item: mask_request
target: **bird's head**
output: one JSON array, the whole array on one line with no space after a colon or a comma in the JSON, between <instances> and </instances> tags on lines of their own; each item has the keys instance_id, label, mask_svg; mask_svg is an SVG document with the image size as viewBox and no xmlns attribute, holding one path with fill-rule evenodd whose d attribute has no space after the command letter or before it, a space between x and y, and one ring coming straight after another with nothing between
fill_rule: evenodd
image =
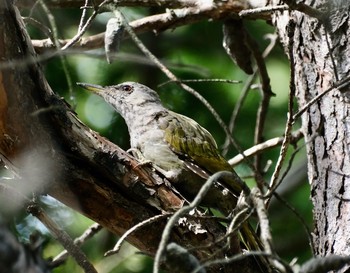
<instances>
[{"instance_id":1,"label":"bird's head","mask_svg":"<svg viewBox=\"0 0 350 273\"><path fill-rule=\"evenodd\" d=\"M149 107L161 106L161 102L159 97L157 93L153 90L144 85L134 82L125 82L117 85L107 86L101 86L93 84L83 83L77 83L77 85L98 95L104 98L106 102L110 104L124 117L132 112L138 112Z\"/></svg>"}]
</instances>

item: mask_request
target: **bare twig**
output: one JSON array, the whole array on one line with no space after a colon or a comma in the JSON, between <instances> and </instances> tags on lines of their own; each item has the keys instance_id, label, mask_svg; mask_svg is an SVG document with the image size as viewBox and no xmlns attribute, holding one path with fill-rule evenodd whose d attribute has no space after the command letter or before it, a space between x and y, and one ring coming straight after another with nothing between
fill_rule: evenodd
<instances>
[{"instance_id":1,"label":"bare twig","mask_svg":"<svg viewBox=\"0 0 350 273\"><path fill-rule=\"evenodd\" d=\"M270 98L275 94L271 91L270 80L267 71L266 65L262 54L259 49L259 47L255 40L249 35L247 35L246 42L251 50L256 61L260 77L261 86L262 94L262 98L257 114L257 118L255 130L254 143L257 144L261 143L263 140L263 133L265 125L267 114L268 107L270 102ZM255 173L258 186L263 190L263 184L260 180L258 174L261 170L261 159L258 154L255 158L255 168L258 173Z\"/></svg>"},{"instance_id":2,"label":"bare twig","mask_svg":"<svg viewBox=\"0 0 350 273\"><path fill-rule=\"evenodd\" d=\"M236 103L230 119L229 125L229 129L231 135L234 130L235 126L237 117L239 112L241 109L250 89L252 84L256 77L257 73L257 69L255 66L253 69L253 74L249 76L246 82L241 91L241 95ZM223 146L222 155L226 155L229 149L230 145L229 135L228 137L226 134L226 138L224 143Z\"/></svg>"},{"instance_id":3,"label":"bare twig","mask_svg":"<svg viewBox=\"0 0 350 273\"><path fill-rule=\"evenodd\" d=\"M91 238L102 229L102 226L100 224L96 223L94 223L79 237L75 239L74 240L74 244L78 246L82 245L85 242L90 238ZM53 258L52 262L53 266L56 264L60 264L66 260L68 256L68 252L67 250L63 250L63 251Z\"/></svg>"},{"instance_id":4,"label":"bare twig","mask_svg":"<svg viewBox=\"0 0 350 273\"><path fill-rule=\"evenodd\" d=\"M175 83L186 83L191 82L195 83L208 82L213 82L217 83L217 82L221 83L236 84L240 83L242 82L237 80L223 79L192 79L180 80L180 79ZM164 86L165 85L169 83L173 83L176 81L172 80L169 80L163 83L158 85L158 87Z\"/></svg>"},{"instance_id":5,"label":"bare twig","mask_svg":"<svg viewBox=\"0 0 350 273\"><path fill-rule=\"evenodd\" d=\"M275 11L279 11L288 10L290 6L286 5L278 5L276 6L270 6L258 8L252 9L247 9L240 11L238 15L241 17L246 17L251 15L265 13L269 12L270 13Z\"/></svg>"},{"instance_id":6,"label":"bare twig","mask_svg":"<svg viewBox=\"0 0 350 273\"><path fill-rule=\"evenodd\" d=\"M27 211L41 221L50 232L55 239L57 239L68 252L84 270L85 272L90 273L98 273L88 260L86 256L81 250L78 246L74 245L74 243L67 233L63 230L59 228L57 224L47 215L43 209L39 207L36 203L31 202L27 197L12 187L0 183L0 191L5 193L15 200L16 204L22 206L26 204L30 204L27 207Z\"/></svg>"},{"instance_id":7,"label":"bare twig","mask_svg":"<svg viewBox=\"0 0 350 273\"><path fill-rule=\"evenodd\" d=\"M228 161L231 166L235 166L241 163L246 158L248 158L257 154L276 147L282 144L284 139L284 137L276 137L256 145L244 151L243 154L239 154ZM303 138L302 130L298 130L291 134L291 138L290 143L296 144L299 140Z\"/></svg>"},{"instance_id":8,"label":"bare twig","mask_svg":"<svg viewBox=\"0 0 350 273\"><path fill-rule=\"evenodd\" d=\"M350 256L343 256L331 254L326 255L328 256L322 257L315 257L310 259L303 264L300 268L299 273L318 273L337 272L341 272L341 268L350 263ZM345 272L347 271L342 270Z\"/></svg>"},{"instance_id":9,"label":"bare twig","mask_svg":"<svg viewBox=\"0 0 350 273\"><path fill-rule=\"evenodd\" d=\"M163 214L154 216L139 223L134 226L127 231L121 236L112 250L107 251L104 255L105 257L108 256L118 253L120 249L122 244L126 239L126 237L130 235L131 233L136 231L141 228L147 225L155 222L161 219L168 217L173 214L168 213L167 214Z\"/></svg>"},{"instance_id":10,"label":"bare twig","mask_svg":"<svg viewBox=\"0 0 350 273\"><path fill-rule=\"evenodd\" d=\"M292 168L295 157L298 153L303 147L302 145L302 147L295 150L290 157L289 162L288 160L288 164L285 171L283 173L281 177L277 183L276 184L275 188L277 189L283 181L287 175L291 168ZM267 201L270 202L270 201L271 200Z\"/></svg>"},{"instance_id":11,"label":"bare twig","mask_svg":"<svg viewBox=\"0 0 350 273\"><path fill-rule=\"evenodd\" d=\"M99 9L107 3L109 2L109 0L105 0L95 8L92 14L88 19L84 25L79 29L77 34L68 42L61 48L61 50L65 50L69 48L79 41L79 40L84 34L87 30L96 16L98 15Z\"/></svg>"},{"instance_id":12,"label":"bare twig","mask_svg":"<svg viewBox=\"0 0 350 273\"><path fill-rule=\"evenodd\" d=\"M31 17L24 17L23 20L26 24L29 24L36 27L42 31L44 35L46 35L53 43L54 41L54 37L52 32L51 29L42 23Z\"/></svg>"},{"instance_id":13,"label":"bare twig","mask_svg":"<svg viewBox=\"0 0 350 273\"><path fill-rule=\"evenodd\" d=\"M295 80L294 57L294 43L295 21L290 19L288 26L288 33L289 41L288 50L291 66L290 87L289 94L289 98L287 118L285 129L284 138L276 166L271 178L269 186L268 194L274 191L278 185L278 178L284 162L290 142L292 126L293 126L293 111L295 92Z\"/></svg>"},{"instance_id":14,"label":"bare twig","mask_svg":"<svg viewBox=\"0 0 350 273\"><path fill-rule=\"evenodd\" d=\"M39 0L39 2L47 17L52 31L52 37L56 48L59 49L60 47L58 36L58 30L56 22L54 17L50 10L46 4L43 0ZM69 73L67 60L64 55L59 56L62 67L67 83L70 96L73 100L73 87L72 80Z\"/></svg>"},{"instance_id":15,"label":"bare twig","mask_svg":"<svg viewBox=\"0 0 350 273\"><path fill-rule=\"evenodd\" d=\"M294 114L293 118L293 122L294 121L300 117L310 106L318 101L325 95L331 91L332 91L335 89L339 89L340 91L345 87L350 84L350 76L348 76L335 83L330 87L322 92L312 99L301 108L298 112Z\"/></svg>"},{"instance_id":16,"label":"bare twig","mask_svg":"<svg viewBox=\"0 0 350 273\"><path fill-rule=\"evenodd\" d=\"M329 40L331 39L326 27L325 26L323 27L325 34L325 38L328 50L328 53L332 64L333 70L333 74L335 78L336 81L339 81L339 77L337 68L336 61L334 57L333 50L332 48Z\"/></svg>"},{"instance_id":17,"label":"bare twig","mask_svg":"<svg viewBox=\"0 0 350 273\"><path fill-rule=\"evenodd\" d=\"M163 231L161 241L158 247L154 262L153 273L158 273L159 271L160 261L162 256L164 252L169 239L171 230L176 224L180 218L182 216L186 214L192 210L197 206L198 206L211 187L214 182L221 178L232 178L233 173L226 171L221 171L214 174L205 182L196 196L192 202L188 206L184 206L171 216Z\"/></svg>"},{"instance_id":18,"label":"bare twig","mask_svg":"<svg viewBox=\"0 0 350 273\"><path fill-rule=\"evenodd\" d=\"M212 260L204 263L199 267L195 270L190 273L195 273L199 272L202 268L209 267L216 264L229 264L235 262L251 257L263 256L277 261L284 265L285 268L288 268L288 273L292 273L293 272L285 262L277 256L274 256L268 253L267 253L260 251L249 251L242 254L238 254L231 257L226 257L223 259L218 259Z\"/></svg>"},{"instance_id":19,"label":"bare twig","mask_svg":"<svg viewBox=\"0 0 350 273\"><path fill-rule=\"evenodd\" d=\"M254 206L256 210L259 221L260 229L260 233L261 241L264 247L264 250L273 257L277 256L277 255L273 248L272 236L270 230L270 226L267 212L264 201L262 198L262 194L260 190L256 187L251 190L251 199ZM274 259L268 258L273 267L277 268L279 272L287 272L285 265Z\"/></svg>"},{"instance_id":20,"label":"bare twig","mask_svg":"<svg viewBox=\"0 0 350 273\"><path fill-rule=\"evenodd\" d=\"M229 129L231 135L234 130L237 116L242 107L245 100L251 87L251 86L255 79L258 71L256 65L253 69L253 74L249 76L243 88L242 87L241 95L235 106L234 110L232 113L229 124ZM269 44L266 48L263 53L263 57L266 58L270 53L275 46L277 40L277 36L278 35L274 34L267 37L271 40ZM228 137L226 137L223 147L223 152L222 150L223 155L227 155L228 149L230 142Z\"/></svg>"},{"instance_id":21,"label":"bare twig","mask_svg":"<svg viewBox=\"0 0 350 273\"><path fill-rule=\"evenodd\" d=\"M231 244L231 239L232 235L237 235L237 233L243 224L248 220L251 215L252 211L249 207L244 207L235 213L233 218L230 222L225 235L217 239L213 242L212 243L200 246L193 247L192 249L200 249L211 248L213 245L218 244L224 241L225 240L227 240L226 246L229 248ZM210 255L213 257L217 257L218 254L224 252L226 249L225 245ZM205 259L210 261L210 258ZM200 217L202 216L198 217L196 218L202 218ZM191 249L192 248L188 249L190 251ZM191 216L187 216L185 217L189 217ZM202 260L203 262L206 260Z\"/></svg>"},{"instance_id":22,"label":"bare twig","mask_svg":"<svg viewBox=\"0 0 350 273\"><path fill-rule=\"evenodd\" d=\"M290 9L299 11L311 17L313 17L322 20L324 16L324 13L305 4L301 2L297 3L297 1L295 0L284 0L282 1L288 5Z\"/></svg>"},{"instance_id":23,"label":"bare twig","mask_svg":"<svg viewBox=\"0 0 350 273\"><path fill-rule=\"evenodd\" d=\"M78 29L78 33L82 31L84 24L85 19L87 11L88 3L89 5L89 0L85 0L85 3L83 8L82 9L82 13L79 24Z\"/></svg>"},{"instance_id":24,"label":"bare twig","mask_svg":"<svg viewBox=\"0 0 350 273\"><path fill-rule=\"evenodd\" d=\"M244 207L239 203L243 201L244 197L243 198L242 194L237 202L237 206L240 206L237 211L234 212L234 216L227 229L226 236L228 239L227 243L230 247L231 243L231 236L229 235L235 234L249 218L251 216L252 210L251 208L247 206ZM242 242L245 243L247 242Z\"/></svg>"},{"instance_id":25,"label":"bare twig","mask_svg":"<svg viewBox=\"0 0 350 273\"><path fill-rule=\"evenodd\" d=\"M303 227L308 238L308 243L309 241L311 251L314 256L315 254L315 248L312 235L312 232L309 227L304 218L292 205L288 203L289 202L275 192L274 193L274 197L294 214L299 221Z\"/></svg>"},{"instance_id":26,"label":"bare twig","mask_svg":"<svg viewBox=\"0 0 350 273\"><path fill-rule=\"evenodd\" d=\"M275 191L271 193L273 194L273 196L290 210L297 218L301 223L308 237L309 242L312 254L314 255L315 253L315 249L311 231L303 217L297 212L295 208L291 206L288 202ZM279 182L276 188L279 186L287 175L293 164L294 159L297 154L306 144L305 144L301 147L300 147L294 151L288 163L288 165ZM312 136L308 142L310 142L314 140L315 136Z\"/></svg>"},{"instance_id":27,"label":"bare twig","mask_svg":"<svg viewBox=\"0 0 350 273\"><path fill-rule=\"evenodd\" d=\"M56 48L59 48L58 35L58 31L54 16L53 15L50 10L47 6L45 2L42 0L38 0L38 2L45 13L49 22L51 29L52 36L50 37L53 41L55 45Z\"/></svg>"},{"instance_id":28,"label":"bare twig","mask_svg":"<svg viewBox=\"0 0 350 273\"><path fill-rule=\"evenodd\" d=\"M34 203L32 203L27 207L27 211L41 221L50 232L56 240L57 240L61 243L68 252L82 268L85 272L90 273L97 273L96 269L93 266L88 260L86 256L78 246L74 244L73 240L69 236L66 232L59 227L52 219L48 217L44 210Z\"/></svg>"}]
</instances>

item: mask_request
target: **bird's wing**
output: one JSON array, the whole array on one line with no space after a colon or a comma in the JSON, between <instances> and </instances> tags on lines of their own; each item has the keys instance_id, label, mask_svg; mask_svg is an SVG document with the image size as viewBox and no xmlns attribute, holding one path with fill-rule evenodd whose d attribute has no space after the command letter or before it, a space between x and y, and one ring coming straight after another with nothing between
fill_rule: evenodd
<instances>
[{"instance_id":1,"label":"bird's wing","mask_svg":"<svg viewBox=\"0 0 350 273\"><path fill-rule=\"evenodd\" d=\"M183 160L186 167L206 180L210 175L220 171L228 171L232 172L235 178L222 180L222 183L226 185L234 194L238 195L246 186L242 180L238 176L223 156L219 153L216 142L210 133L193 120L185 116L169 111L169 114L163 115L159 120L159 127L165 131L164 139L175 154L176 153Z\"/></svg>"},{"instance_id":2,"label":"bird's wing","mask_svg":"<svg viewBox=\"0 0 350 273\"><path fill-rule=\"evenodd\" d=\"M173 151L181 157L188 160L193 164L197 165L205 170L210 174L212 174L216 172L225 170L232 171L232 167L228 163L221 155L218 150L216 142L210 133L193 120L185 116L169 111L169 115L164 116L160 123L161 128L165 131L165 140Z\"/></svg>"}]
</instances>

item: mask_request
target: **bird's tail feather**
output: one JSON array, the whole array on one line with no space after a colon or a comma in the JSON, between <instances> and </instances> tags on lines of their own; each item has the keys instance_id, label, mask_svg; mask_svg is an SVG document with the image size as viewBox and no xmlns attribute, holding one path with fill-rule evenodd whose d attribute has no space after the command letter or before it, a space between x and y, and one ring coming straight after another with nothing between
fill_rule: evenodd
<instances>
[{"instance_id":1,"label":"bird's tail feather","mask_svg":"<svg viewBox=\"0 0 350 273\"><path fill-rule=\"evenodd\" d=\"M263 245L260 239L257 235L253 228L248 222L244 222L240 228L240 232L241 240L246 248L251 251L259 251L263 252ZM266 257L267 256L259 255L254 255L254 259L257 263L257 265L262 273L266 273L275 272L271 267L271 266Z\"/></svg>"}]
</instances>

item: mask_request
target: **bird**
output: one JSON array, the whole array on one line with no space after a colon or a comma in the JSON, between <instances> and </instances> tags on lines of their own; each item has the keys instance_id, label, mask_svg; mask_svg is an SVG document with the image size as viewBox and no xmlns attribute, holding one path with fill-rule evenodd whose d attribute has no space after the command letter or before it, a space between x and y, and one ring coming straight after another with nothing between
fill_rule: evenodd
<instances>
[{"instance_id":1,"label":"bird","mask_svg":"<svg viewBox=\"0 0 350 273\"><path fill-rule=\"evenodd\" d=\"M203 179L207 179L210 175L220 171L230 171L235 175L235 180L224 181L225 185L216 183L208 196L204 198L203 202L227 214L236 206L237 199L242 190L246 187L224 157L220 154L216 143L212 135L204 128L192 119L172 111L164 107L157 92L146 86L135 82L127 82L116 85L102 87L98 85L85 83L77 83L77 85L100 96L108 103L124 118L129 130L131 151L136 151L135 155L142 161L151 162L185 197L190 199L198 192L203 183ZM224 187L228 188L223 196Z\"/></svg>"},{"instance_id":2,"label":"bird","mask_svg":"<svg viewBox=\"0 0 350 273\"><path fill-rule=\"evenodd\" d=\"M125 82L115 85L107 86L85 83L76 83L81 87L100 96L116 110L125 120L129 133L131 150L135 152L136 157L142 161L151 162L171 183L186 199L193 199L207 178L218 171L230 171L234 179L223 179L215 183L202 201L203 205L217 209L227 216L233 210L242 191L250 191L227 161L220 153L213 137L207 130L192 119L168 109L163 105L157 92L147 86L134 82ZM240 231L247 247L256 250L261 248L257 237L249 223L243 223Z\"/></svg>"}]
</instances>

